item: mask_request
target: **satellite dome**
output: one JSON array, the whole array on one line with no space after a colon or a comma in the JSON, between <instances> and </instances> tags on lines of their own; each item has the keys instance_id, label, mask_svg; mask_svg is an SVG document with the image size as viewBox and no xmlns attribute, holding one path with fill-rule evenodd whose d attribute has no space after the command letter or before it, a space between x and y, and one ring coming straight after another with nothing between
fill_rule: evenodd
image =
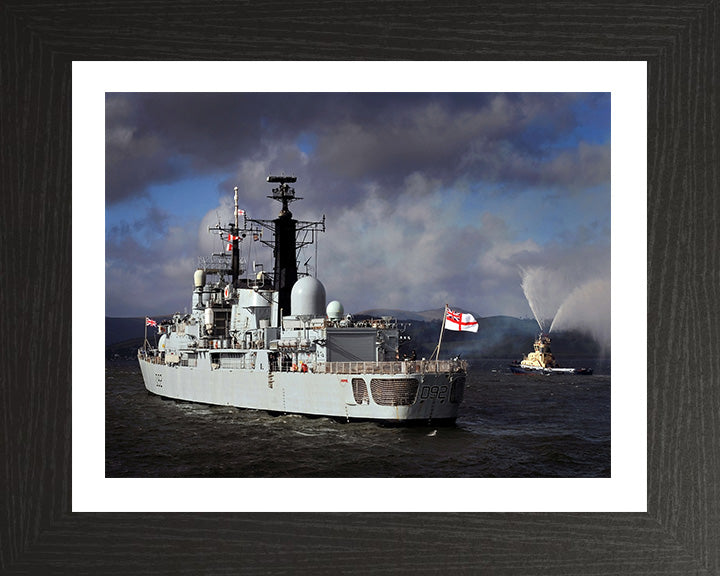
<instances>
[{"instance_id":1,"label":"satellite dome","mask_svg":"<svg viewBox=\"0 0 720 576\"><path fill-rule=\"evenodd\" d=\"M194 285L196 288L203 287L206 281L206 272L202 269L197 269L194 274Z\"/></svg>"},{"instance_id":2,"label":"satellite dome","mask_svg":"<svg viewBox=\"0 0 720 576\"><path fill-rule=\"evenodd\" d=\"M294 285L291 292L291 311L292 315L299 316L307 315L315 317L324 315L326 294L323 284L315 278L307 276L299 279Z\"/></svg>"},{"instance_id":3,"label":"satellite dome","mask_svg":"<svg viewBox=\"0 0 720 576\"><path fill-rule=\"evenodd\" d=\"M333 300L327 305L326 311L327 317L331 320L341 320L344 313L344 309L342 304L338 300Z\"/></svg>"}]
</instances>

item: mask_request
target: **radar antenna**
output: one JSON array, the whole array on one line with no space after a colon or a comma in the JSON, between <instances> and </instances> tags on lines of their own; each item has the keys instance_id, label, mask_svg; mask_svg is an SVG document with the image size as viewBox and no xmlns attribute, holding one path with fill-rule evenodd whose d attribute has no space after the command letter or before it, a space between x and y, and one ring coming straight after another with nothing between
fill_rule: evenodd
<instances>
[{"instance_id":1,"label":"radar antenna","mask_svg":"<svg viewBox=\"0 0 720 576\"><path fill-rule=\"evenodd\" d=\"M303 198L296 197L294 188L289 186L289 183L294 183L297 181L297 177L293 176L273 176L271 175L267 177L267 183L279 183L278 187L272 189L273 194L267 197L282 202L282 209L280 215L281 216L286 213L292 216L288 207L289 203Z\"/></svg>"}]
</instances>

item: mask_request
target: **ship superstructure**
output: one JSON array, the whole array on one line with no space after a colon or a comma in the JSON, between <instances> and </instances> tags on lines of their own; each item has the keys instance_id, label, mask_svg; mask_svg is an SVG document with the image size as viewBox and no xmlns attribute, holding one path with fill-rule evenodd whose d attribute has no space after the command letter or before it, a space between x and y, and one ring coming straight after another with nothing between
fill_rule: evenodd
<instances>
[{"instance_id":1,"label":"ship superstructure","mask_svg":"<svg viewBox=\"0 0 720 576\"><path fill-rule=\"evenodd\" d=\"M299 250L317 241L317 235L325 230L325 220L306 222L294 220L288 204L299 199L290 185L297 181L293 176L269 176L267 181L277 185L270 197L281 204L281 211L274 220L250 219L238 206L238 192L235 188L234 222L209 229L220 236L230 250L207 257L194 273L191 311L158 324L158 347L150 347L147 341L137 354L147 390L169 398L277 412L328 416L345 420L374 419L389 422L451 423L455 420L462 400L467 366L463 360L400 360L400 347L405 338L403 327L393 317L359 320L345 314L342 304L335 300L326 305L325 287L315 276L297 271ZM241 254L242 244L257 241L272 248L274 262L271 272L256 263L249 271Z\"/></svg>"},{"instance_id":2,"label":"ship superstructure","mask_svg":"<svg viewBox=\"0 0 720 576\"><path fill-rule=\"evenodd\" d=\"M550 347L551 341L547 334L541 333L534 343L534 351L525 356L519 364L523 367L533 369L550 369L559 367L552 352Z\"/></svg>"}]
</instances>

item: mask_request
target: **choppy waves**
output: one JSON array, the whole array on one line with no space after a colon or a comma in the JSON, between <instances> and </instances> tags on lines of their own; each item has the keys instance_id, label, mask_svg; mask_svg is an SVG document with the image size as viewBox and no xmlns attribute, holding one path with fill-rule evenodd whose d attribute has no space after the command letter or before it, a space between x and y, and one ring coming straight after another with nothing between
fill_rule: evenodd
<instances>
[{"instance_id":1,"label":"choppy waves","mask_svg":"<svg viewBox=\"0 0 720 576\"><path fill-rule=\"evenodd\" d=\"M341 423L330 419L288 415L273 415L260 411L194 404L165 399L146 393L138 367L132 364L108 363L106 370L106 477L610 477L610 376L519 376L504 372L503 366L486 363L472 367L458 421L455 427L387 427L372 423Z\"/></svg>"}]
</instances>

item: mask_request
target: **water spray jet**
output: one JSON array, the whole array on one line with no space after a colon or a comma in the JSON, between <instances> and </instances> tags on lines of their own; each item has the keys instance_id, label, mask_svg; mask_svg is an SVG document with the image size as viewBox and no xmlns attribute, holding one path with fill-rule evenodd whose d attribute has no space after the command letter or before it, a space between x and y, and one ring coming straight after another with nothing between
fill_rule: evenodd
<instances>
[{"instance_id":1,"label":"water spray jet","mask_svg":"<svg viewBox=\"0 0 720 576\"><path fill-rule=\"evenodd\" d=\"M610 349L610 281L598 277L582 282L570 282L567 276L561 272L541 267L521 268L522 288L541 333L551 333L556 329L578 330L589 334L604 349Z\"/></svg>"}]
</instances>

